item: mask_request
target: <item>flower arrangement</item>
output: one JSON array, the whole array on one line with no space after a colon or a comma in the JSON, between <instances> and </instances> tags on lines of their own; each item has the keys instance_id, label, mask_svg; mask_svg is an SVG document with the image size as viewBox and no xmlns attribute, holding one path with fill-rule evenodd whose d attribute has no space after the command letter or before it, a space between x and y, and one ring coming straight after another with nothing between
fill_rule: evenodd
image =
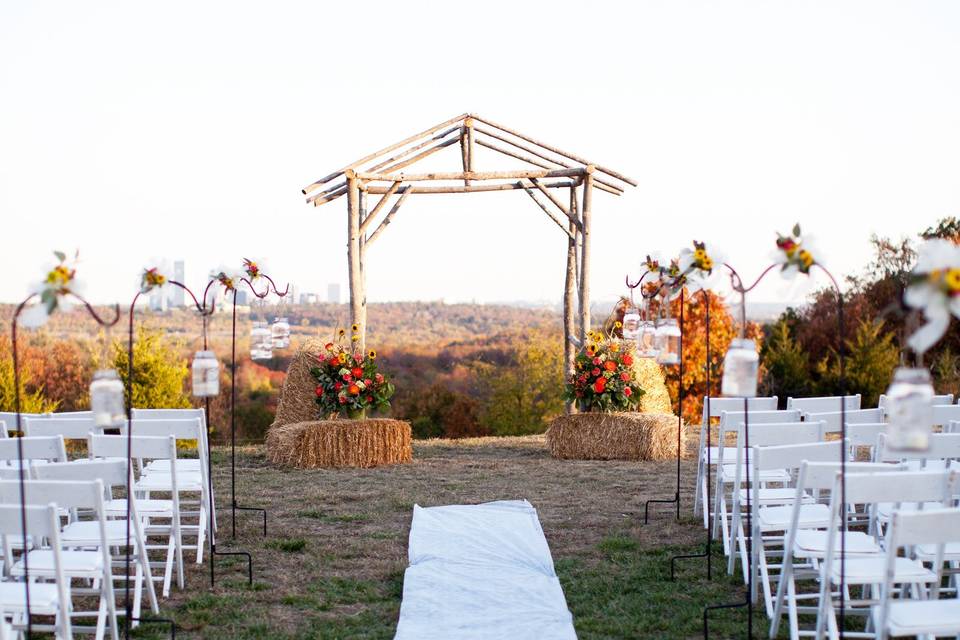
<instances>
[{"instance_id":1,"label":"flower arrangement","mask_svg":"<svg viewBox=\"0 0 960 640\"><path fill-rule=\"evenodd\" d=\"M66 254L60 251L55 251L54 255L57 259L56 263L49 268L43 279L33 287L32 293L40 296L40 302L25 310L21 315L19 322L25 327L34 328L45 324L50 315L58 309L69 310L69 301L67 296L78 291L79 287L76 278L76 270L75 265L79 254L75 254L72 261L68 260Z\"/></svg>"},{"instance_id":2,"label":"flower arrangement","mask_svg":"<svg viewBox=\"0 0 960 640\"><path fill-rule=\"evenodd\" d=\"M705 242L693 241L693 249L685 248L681 250L679 260L679 269L683 276L683 282L688 288L692 292L713 287L719 273L716 265L722 265L725 261L724 257L713 247L708 248Z\"/></svg>"},{"instance_id":3,"label":"flower arrangement","mask_svg":"<svg viewBox=\"0 0 960 640\"><path fill-rule=\"evenodd\" d=\"M146 294L156 288L166 286L168 279L157 266L152 268L145 268L141 275L140 284L140 290L141 294Z\"/></svg>"},{"instance_id":4,"label":"flower arrangement","mask_svg":"<svg viewBox=\"0 0 960 640\"><path fill-rule=\"evenodd\" d=\"M253 281L261 277L263 271L258 262L245 258L243 260L243 270L249 280Z\"/></svg>"},{"instance_id":5,"label":"flower arrangement","mask_svg":"<svg viewBox=\"0 0 960 640\"><path fill-rule=\"evenodd\" d=\"M781 264L781 272L785 277L792 278L798 273L809 274L811 267L818 262L815 257L816 252L811 238L802 238L800 225L796 224L789 235L778 234L774 259L776 263Z\"/></svg>"},{"instance_id":6,"label":"flower arrangement","mask_svg":"<svg viewBox=\"0 0 960 640\"><path fill-rule=\"evenodd\" d=\"M960 317L960 247L949 240L939 239L932 239L923 244L919 249L917 263L911 275L911 282L905 292L904 301L907 306L921 311L928 322L908 338L908 344L917 353L922 354L936 343L945 333L949 326L951 315Z\"/></svg>"},{"instance_id":7,"label":"flower arrangement","mask_svg":"<svg viewBox=\"0 0 960 640\"><path fill-rule=\"evenodd\" d=\"M394 385L378 370L376 350L371 349L365 354L358 352L352 347L357 341L359 326L354 329L350 342L345 339L346 330L339 329L333 342L329 342L317 357L318 365L310 369L316 383L316 401L323 417L345 413L352 417L362 417L367 409L380 410L390 408L390 399L395 393Z\"/></svg>"},{"instance_id":8,"label":"flower arrangement","mask_svg":"<svg viewBox=\"0 0 960 640\"><path fill-rule=\"evenodd\" d=\"M582 411L631 411L636 409L644 392L640 386L633 365L635 357L635 343L607 339L601 332L589 332L590 341L575 358L575 371L567 381L565 393L566 399L577 403Z\"/></svg>"}]
</instances>

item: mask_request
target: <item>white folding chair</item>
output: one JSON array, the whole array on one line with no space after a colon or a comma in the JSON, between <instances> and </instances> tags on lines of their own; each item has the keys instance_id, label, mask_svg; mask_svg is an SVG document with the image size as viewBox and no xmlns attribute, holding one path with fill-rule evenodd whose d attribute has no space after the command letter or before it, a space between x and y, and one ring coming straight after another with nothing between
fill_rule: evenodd
<instances>
[{"instance_id":1,"label":"white folding chair","mask_svg":"<svg viewBox=\"0 0 960 640\"><path fill-rule=\"evenodd\" d=\"M933 419L932 426L941 426L946 430L950 423L956 421L960 421L960 405L950 404L934 404L933 409Z\"/></svg>"},{"instance_id":2,"label":"white folding chair","mask_svg":"<svg viewBox=\"0 0 960 640\"><path fill-rule=\"evenodd\" d=\"M199 457L199 471L177 471L177 490L181 493L191 493L199 495L196 512L184 510L188 503L181 498L180 527L182 534L196 534L196 563L201 565L205 537L207 533L208 519L212 519L210 505L214 503L210 494L211 483L207 464L207 451L204 443L202 423L199 418L191 419L165 419L135 420L133 424L133 433L137 435L166 437L172 436L178 440L196 440ZM135 490L143 493L145 498L149 498L151 492L168 493L172 491L172 475L169 470L159 469L143 473L135 485ZM197 525L184 523L184 516L191 518L197 517ZM121 430L121 435L126 436L127 429L125 425Z\"/></svg>"},{"instance_id":3,"label":"white folding chair","mask_svg":"<svg viewBox=\"0 0 960 640\"><path fill-rule=\"evenodd\" d=\"M129 540L132 565L134 569L133 612L135 618L139 618L143 589L145 585L151 610L155 614L159 613L159 609L150 566L142 524L137 508L135 495L130 505L130 516L129 527L126 519L107 519L104 524L108 546L117 551L114 564L126 568L125 555L118 550L126 548ZM35 468L36 475L40 480L85 481L99 480L104 485L106 494L112 495L112 488L127 485L127 463L122 460L82 460L69 463L50 464ZM65 545L80 547L99 547L98 534L100 526L96 520L73 520L62 529L61 538ZM125 583L131 578L124 574L118 577Z\"/></svg>"},{"instance_id":4,"label":"white folding chair","mask_svg":"<svg viewBox=\"0 0 960 640\"><path fill-rule=\"evenodd\" d=\"M40 506L1 503L0 508L0 537L4 546L9 548L8 537L23 538L22 518L25 512L27 533L33 538L48 540L52 553L52 582L32 581L28 584L11 578L0 579L0 609L12 615L15 629L25 628L27 614L35 615L54 616L55 622L52 628L57 638L72 639L70 584L63 571L59 534L60 530L56 504ZM27 612L27 590L29 590L30 608ZM37 630L44 630L40 625L32 625Z\"/></svg>"},{"instance_id":5,"label":"white folding chair","mask_svg":"<svg viewBox=\"0 0 960 640\"><path fill-rule=\"evenodd\" d=\"M10 438L0 439L0 466L6 466L16 469L20 468L21 453L23 461L29 466L29 463L66 462L67 456L63 436L56 435L54 436L28 436L20 438Z\"/></svg>"},{"instance_id":6,"label":"white folding chair","mask_svg":"<svg viewBox=\"0 0 960 640\"><path fill-rule=\"evenodd\" d=\"M792 423L800 421L800 413L794 410L782 411L775 410L767 411L749 411L749 413L741 411L725 411L721 413L718 429L717 455L714 467L714 506L712 515L713 537L722 536L725 554L729 552L729 513L727 509L727 485L732 482L735 473L736 449L726 445L728 438L735 437L740 425L746 421L750 424ZM780 482L786 479L782 473L769 472L759 479L764 483L770 481ZM744 399L739 399L742 408Z\"/></svg>"},{"instance_id":7,"label":"white folding chair","mask_svg":"<svg viewBox=\"0 0 960 640\"><path fill-rule=\"evenodd\" d=\"M186 420L199 419L201 423L203 439L203 447L198 447L198 454L209 449L208 429L206 423L206 412L202 409L142 409L132 408L132 418L135 424L147 420ZM200 471L201 462L199 458L178 459L177 464L179 469L183 471ZM146 465L144 471L166 471L169 467L169 461L161 460L155 460Z\"/></svg>"},{"instance_id":8,"label":"white folding chair","mask_svg":"<svg viewBox=\"0 0 960 640\"><path fill-rule=\"evenodd\" d=\"M698 464L694 508L694 515L699 514L706 492L706 483L707 475L712 471L706 467L720 463L716 443L707 450L707 431L713 418L719 419L724 411L741 411L743 407L743 399L738 398L710 397L704 396L703 402L698 457ZM772 411L777 409L778 397L767 397L749 398L748 407L750 411ZM705 512L703 516L705 529L709 524L709 515Z\"/></svg>"},{"instance_id":9,"label":"white folding chair","mask_svg":"<svg viewBox=\"0 0 960 640\"><path fill-rule=\"evenodd\" d=\"M877 443L880 435L885 432L888 425L886 423L879 422L875 423L847 423L846 437L850 445L849 458L851 461L856 460L858 452L862 449L868 449L867 459L871 460L875 460Z\"/></svg>"},{"instance_id":10,"label":"white folding chair","mask_svg":"<svg viewBox=\"0 0 960 640\"><path fill-rule=\"evenodd\" d=\"M873 409L861 409L857 410L849 409L842 413L840 411L808 412L804 412L804 420L820 421L825 422L824 433L839 433L842 431L841 424L841 417L845 420L847 425L855 424L874 423L880 423L884 422L883 410L878 408Z\"/></svg>"},{"instance_id":11,"label":"white folding chair","mask_svg":"<svg viewBox=\"0 0 960 640\"><path fill-rule=\"evenodd\" d=\"M787 397L786 409L797 409L804 413L815 413L839 411L840 409L841 396L823 396L819 397L796 398ZM861 407L861 394L843 396L844 406L845 410L859 410Z\"/></svg>"},{"instance_id":12,"label":"white folding chair","mask_svg":"<svg viewBox=\"0 0 960 640\"><path fill-rule=\"evenodd\" d=\"M960 597L956 596L949 599L937 599L938 587L942 579L942 570L945 545L952 543L960 543L960 509L953 508L910 512L897 512L894 516L886 538L886 552L884 578L880 591L880 603L872 607L871 614L877 640L885 640L889 637L916 636L960 636ZM897 556L900 549L921 545L934 546L939 561L934 564L938 568L930 599L906 599L902 597L894 600L897 563L904 559Z\"/></svg>"},{"instance_id":13,"label":"white folding chair","mask_svg":"<svg viewBox=\"0 0 960 640\"><path fill-rule=\"evenodd\" d=\"M56 578L57 556L65 578L90 582L93 587L73 589L73 596L91 595L100 598L97 612L72 612L73 617L97 616L97 624L93 631L97 640L102 640L108 625L112 640L118 640L118 636L113 580L104 509L104 485L100 480L82 481L72 479L68 481L58 480L29 480L25 484L26 503L32 505L55 504L61 512L76 513L82 510L90 512L93 517L93 550L65 539L61 531L60 538L66 549L41 548L28 551L26 566L22 558L10 568L10 575L23 578L28 567L30 577ZM0 491L5 502L19 495L19 482L6 482ZM90 631L90 629L74 626L74 631Z\"/></svg>"},{"instance_id":14,"label":"white folding chair","mask_svg":"<svg viewBox=\"0 0 960 640\"><path fill-rule=\"evenodd\" d=\"M942 503L949 500L956 491L960 474L953 472L904 471L900 473L847 473L845 485L846 505L842 500L840 490L843 479L838 471L835 476L830 508L831 522L828 532L827 547L821 568L818 618L816 634L820 638L826 631L834 638L838 632L832 588L841 583L841 568L846 592L838 595L845 600L844 608L853 614L870 601L850 601L849 587L859 586L865 589L892 582L909 586L913 589L923 589L925 585L937 585L940 572L929 570L918 560L907 557L896 558L895 562L888 563L882 553L862 554L857 557L847 557L840 563L840 532L848 504L864 504L875 505L890 500L896 503Z\"/></svg>"},{"instance_id":15,"label":"white folding chair","mask_svg":"<svg viewBox=\"0 0 960 640\"><path fill-rule=\"evenodd\" d=\"M799 613L818 614L819 605L801 606L800 600L819 598L819 591L801 594L797 590L797 579L819 580L821 563L827 552L830 507L822 503L824 495L833 490L837 474L843 468L839 460L831 459L840 441L827 443L826 452L819 452L814 456L807 454L798 471L795 490L797 497L793 503L784 541L782 562L771 620L770 638L776 638L785 604L788 611L790 638L795 640L802 635L812 635L812 631L801 631L799 627ZM873 535L860 531L847 531L844 543L848 557L875 554L881 550ZM847 473L897 473L904 470L904 466L865 462L846 462L845 466ZM815 512L800 501L804 495L819 495L820 501Z\"/></svg>"},{"instance_id":16,"label":"white folding chair","mask_svg":"<svg viewBox=\"0 0 960 640\"><path fill-rule=\"evenodd\" d=\"M151 536L166 536L167 542L160 547L153 547L147 543L147 549L160 548L166 551L162 581L162 595L168 598L174 565L176 566L178 588L184 589L184 572L179 493L177 479L178 472L176 442L174 436L161 437L149 436L133 436L128 441L127 437L116 435L97 435L91 434L88 439L88 451L91 458L114 458L126 456L129 444L131 457L143 460L161 460L173 463L167 465L170 470L171 486L171 499L148 499L137 497L137 510L144 522L144 533L147 538ZM105 507L108 516L127 517L127 499L109 499ZM158 523L157 519L169 521L165 524Z\"/></svg>"},{"instance_id":17,"label":"white folding chair","mask_svg":"<svg viewBox=\"0 0 960 640\"><path fill-rule=\"evenodd\" d=\"M729 547L733 549L739 549L744 580L747 583L748 558L741 514L742 507L748 500L748 491L750 494L751 507L791 504L796 497L794 489L790 486L790 477L787 475L782 487L758 487L755 492L751 482L753 461L748 459L746 443L749 439L751 448L816 443L822 439L823 424L819 422L797 422L793 423L750 424L749 429L743 424L739 425L737 433L736 458L732 497L732 514ZM732 552L728 558L728 574L733 575L736 553ZM803 500L812 502L812 496L805 496Z\"/></svg>"},{"instance_id":18,"label":"white folding chair","mask_svg":"<svg viewBox=\"0 0 960 640\"><path fill-rule=\"evenodd\" d=\"M935 406L940 405L950 405L954 403L954 394L948 394L934 395L931 403ZM878 399L878 408L884 409L885 415L889 400L889 397L884 394L881 394Z\"/></svg>"}]
</instances>

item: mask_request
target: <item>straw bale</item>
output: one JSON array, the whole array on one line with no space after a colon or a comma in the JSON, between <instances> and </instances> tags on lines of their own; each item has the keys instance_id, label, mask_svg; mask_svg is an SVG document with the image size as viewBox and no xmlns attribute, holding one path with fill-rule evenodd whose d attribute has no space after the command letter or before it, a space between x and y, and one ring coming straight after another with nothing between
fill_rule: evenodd
<instances>
[{"instance_id":1,"label":"straw bale","mask_svg":"<svg viewBox=\"0 0 960 640\"><path fill-rule=\"evenodd\" d=\"M672 414L671 402L665 382L663 367L651 358L643 358L635 357L633 367L638 383L645 393L641 396L638 411L642 413L659 414Z\"/></svg>"},{"instance_id":2,"label":"straw bale","mask_svg":"<svg viewBox=\"0 0 960 640\"><path fill-rule=\"evenodd\" d=\"M315 390L317 383L310 373L310 369L316 365L316 357L323 350L324 344L320 339L312 338L304 341L294 355L288 368L286 378L280 391L278 405L271 429L289 424L315 420L319 418L319 408L316 402Z\"/></svg>"},{"instance_id":3,"label":"straw bale","mask_svg":"<svg viewBox=\"0 0 960 640\"><path fill-rule=\"evenodd\" d=\"M547 433L547 444L553 458L570 459L625 460L659 460L674 459L677 454L677 441L678 419L675 415L659 413L606 413L595 412L560 416L553 421ZM686 429L681 429L681 451L686 451Z\"/></svg>"},{"instance_id":4,"label":"straw bale","mask_svg":"<svg viewBox=\"0 0 960 640\"><path fill-rule=\"evenodd\" d=\"M314 420L287 424L271 428L266 437L267 456L272 463L299 468L338 467L355 467L366 468L392 464L412 462L412 432L409 422L389 419L339 420Z\"/></svg>"}]
</instances>

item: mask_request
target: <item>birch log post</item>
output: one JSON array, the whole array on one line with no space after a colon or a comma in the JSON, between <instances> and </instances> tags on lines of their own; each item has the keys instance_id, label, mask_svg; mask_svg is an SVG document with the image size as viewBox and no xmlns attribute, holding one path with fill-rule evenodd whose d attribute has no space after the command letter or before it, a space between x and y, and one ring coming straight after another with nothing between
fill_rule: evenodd
<instances>
[{"instance_id":1,"label":"birch log post","mask_svg":"<svg viewBox=\"0 0 960 640\"><path fill-rule=\"evenodd\" d=\"M581 344L586 344L587 335L590 330L590 247L593 174L595 169L593 165L587 165L583 183L583 188L581 218L581 255L580 278L580 336Z\"/></svg>"},{"instance_id":2,"label":"birch log post","mask_svg":"<svg viewBox=\"0 0 960 640\"><path fill-rule=\"evenodd\" d=\"M362 268L360 233L360 199L359 184L354 172L348 169L344 174L347 178L348 222L348 269L350 296L350 308L351 324L357 324L359 339L357 346L361 351L365 350L366 306L366 298L364 276Z\"/></svg>"},{"instance_id":3,"label":"birch log post","mask_svg":"<svg viewBox=\"0 0 960 640\"><path fill-rule=\"evenodd\" d=\"M574 301L576 281L577 249L577 241L578 227L571 218L568 222L570 234L567 240L567 255L564 294L563 300L564 353L565 375L570 377L574 372L574 362L576 351L573 341L575 326ZM574 212L576 205L576 187L570 187L570 212ZM566 410L568 414L573 412L574 403L567 401Z\"/></svg>"}]
</instances>

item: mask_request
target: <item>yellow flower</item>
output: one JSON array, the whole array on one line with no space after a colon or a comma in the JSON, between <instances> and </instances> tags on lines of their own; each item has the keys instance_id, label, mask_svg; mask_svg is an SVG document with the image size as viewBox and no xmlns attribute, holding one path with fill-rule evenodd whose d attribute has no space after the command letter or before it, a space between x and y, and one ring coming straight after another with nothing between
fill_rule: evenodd
<instances>
[{"instance_id":1,"label":"yellow flower","mask_svg":"<svg viewBox=\"0 0 960 640\"><path fill-rule=\"evenodd\" d=\"M960 268L950 268L945 275L944 280L948 288L953 292L960 291Z\"/></svg>"},{"instance_id":2,"label":"yellow flower","mask_svg":"<svg viewBox=\"0 0 960 640\"><path fill-rule=\"evenodd\" d=\"M609 345L610 351L614 352L614 353L618 352L620 347L618 343L613 342Z\"/></svg>"},{"instance_id":3,"label":"yellow flower","mask_svg":"<svg viewBox=\"0 0 960 640\"><path fill-rule=\"evenodd\" d=\"M73 276L73 272L62 264L55 267L47 274L47 282L60 287L67 287Z\"/></svg>"},{"instance_id":4,"label":"yellow flower","mask_svg":"<svg viewBox=\"0 0 960 640\"><path fill-rule=\"evenodd\" d=\"M374 360L375 360L377 356L377 352L375 350L371 349L368 353L368 355L369 359Z\"/></svg>"},{"instance_id":5,"label":"yellow flower","mask_svg":"<svg viewBox=\"0 0 960 640\"><path fill-rule=\"evenodd\" d=\"M700 262L701 269L708 271L712 271L714 264L712 259L708 255Z\"/></svg>"},{"instance_id":6,"label":"yellow flower","mask_svg":"<svg viewBox=\"0 0 960 640\"><path fill-rule=\"evenodd\" d=\"M621 321L616 321L615 323L615 327L619 329L620 328L623 326Z\"/></svg>"},{"instance_id":7,"label":"yellow flower","mask_svg":"<svg viewBox=\"0 0 960 640\"><path fill-rule=\"evenodd\" d=\"M347 360L346 354L344 353L340 353L338 357L338 360L340 364L345 364Z\"/></svg>"},{"instance_id":8,"label":"yellow flower","mask_svg":"<svg viewBox=\"0 0 960 640\"><path fill-rule=\"evenodd\" d=\"M341 328L340 330L339 328L338 335L341 337L345 336L345 330Z\"/></svg>"},{"instance_id":9,"label":"yellow flower","mask_svg":"<svg viewBox=\"0 0 960 640\"><path fill-rule=\"evenodd\" d=\"M351 328L353 333L358 333L359 331L359 325L355 323L354 323Z\"/></svg>"},{"instance_id":10,"label":"yellow flower","mask_svg":"<svg viewBox=\"0 0 960 640\"><path fill-rule=\"evenodd\" d=\"M360 340L360 336L358 335L354 335L350 338L353 342L357 342Z\"/></svg>"},{"instance_id":11,"label":"yellow flower","mask_svg":"<svg viewBox=\"0 0 960 640\"><path fill-rule=\"evenodd\" d=\"M801 249L798 255L800 261L804 269L809 269L814 263L814 259L811 253L805 249Z\"/></svg>"}]
</instances>

